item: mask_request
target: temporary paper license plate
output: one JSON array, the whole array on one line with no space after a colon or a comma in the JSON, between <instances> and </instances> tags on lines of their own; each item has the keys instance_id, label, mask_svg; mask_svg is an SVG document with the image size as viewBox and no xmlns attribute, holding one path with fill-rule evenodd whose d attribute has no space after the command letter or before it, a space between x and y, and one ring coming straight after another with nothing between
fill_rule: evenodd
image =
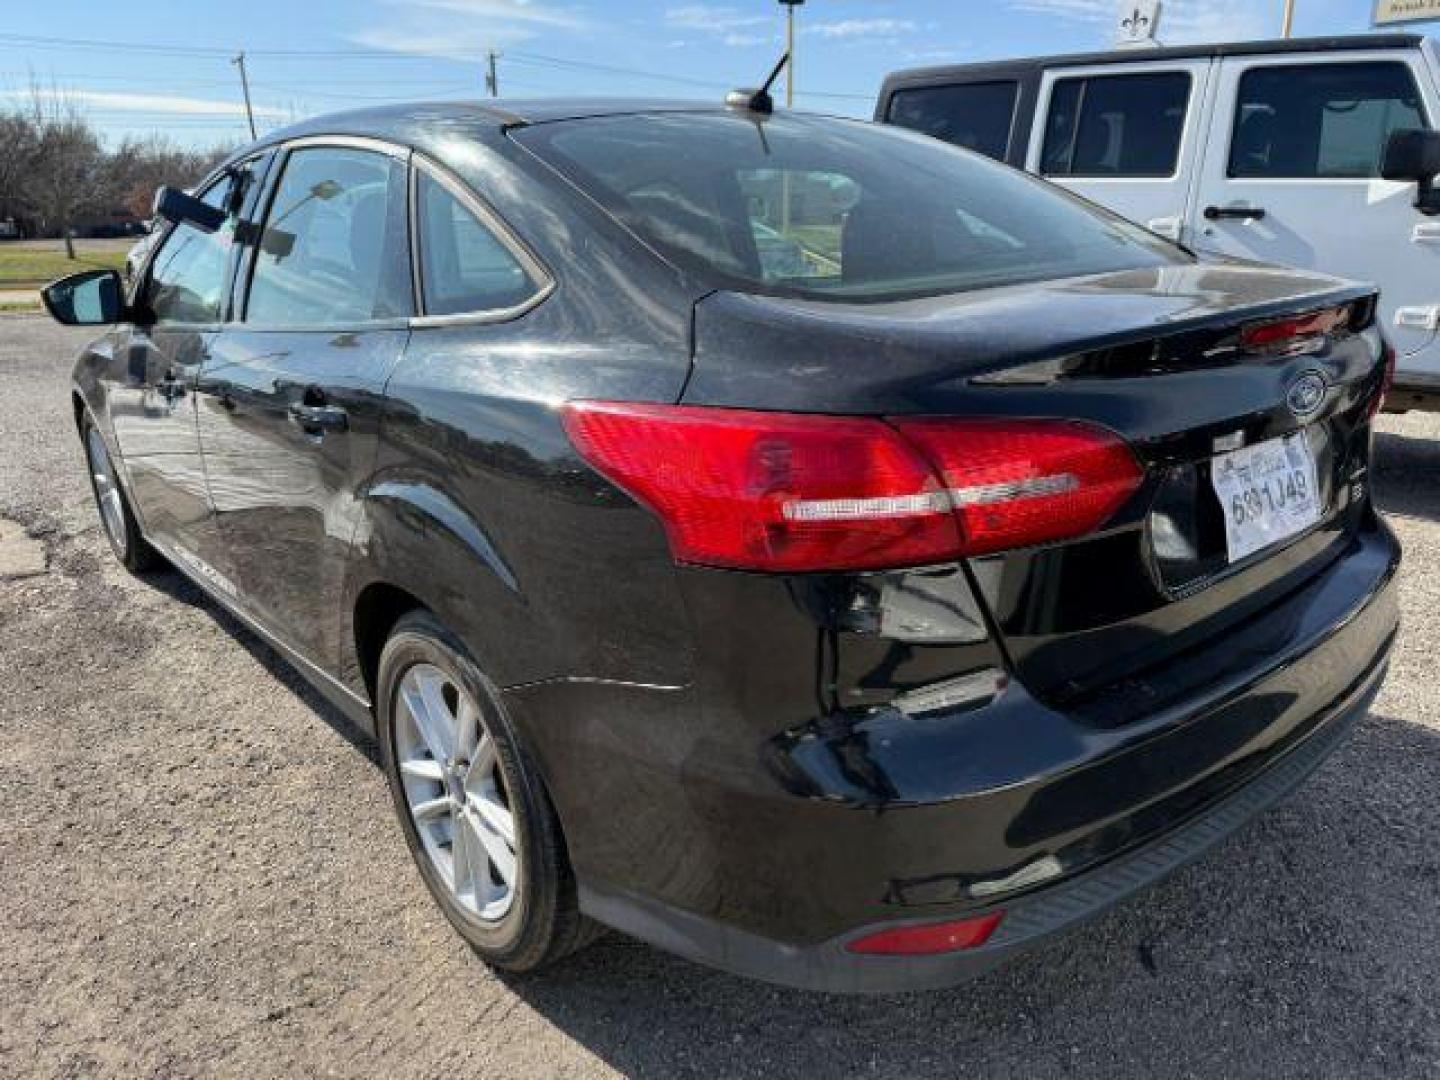
<instances>
[{"instance_id":1,"label":"temporary paper license plate","mask_svg":"<svg viewBox=\"0 0 1440 1080\"><path fill-rule=\"evenodd\" d=\"M1321 517L1315 457L1303 432L1271 440L1213 457L1211 474L1213 487L1225 514L1228 561L1232 563L1304 531Z\"/></svg>"}]
</instances>

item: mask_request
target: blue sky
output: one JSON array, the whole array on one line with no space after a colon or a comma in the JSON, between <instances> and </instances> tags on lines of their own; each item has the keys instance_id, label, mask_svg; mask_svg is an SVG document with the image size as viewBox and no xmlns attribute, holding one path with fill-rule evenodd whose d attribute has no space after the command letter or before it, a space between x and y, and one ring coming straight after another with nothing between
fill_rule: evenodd
<instances>
[{"instance_id":1,"label":"blue sky","mask_svg":"<svg viewBox=\"0 0 1440 1080\"><path fill-rule=\"evenodd\" d=\"M246 49L255 104L262 129L297 117L391 100L473 97L482 94L484 53L496 48L502 95L522 98L571 93L719 98L728 86L755 81L776 57L783 41L783 14L777 0L658 0L142 0L10 0L0 31L0 106L22 100L33 83L84 108L109 139L160 132L188 146L245 140L238 79L229 54ZM1117 0L809 0L799 11L797 106L867 116L884 73L897 67L1108 47L1113 39ZM1276 36L1283 0L1166 0L1161 37L1169 43ZM1297 0L1296 34L1360 32L1367 29L1373 0ZM1440 34L1440 22L1419 27Z\"/></svg>"}]
</instances>

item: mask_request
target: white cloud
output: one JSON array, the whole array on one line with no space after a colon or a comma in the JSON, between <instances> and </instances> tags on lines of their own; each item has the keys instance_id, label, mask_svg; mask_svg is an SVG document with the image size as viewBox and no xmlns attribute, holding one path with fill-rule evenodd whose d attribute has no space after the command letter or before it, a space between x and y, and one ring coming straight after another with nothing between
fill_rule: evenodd
<instances>
[{"instance_id":1,"label":"white cloud","mask_svg":"<svg viewBox=\"0 0 1440 1080\"><path fill-rule=\"evenodd\" d=\"M44 100L102 109L140 113L163 113L242 118L246 115L243 102L164 95L54 88L0 91L0 99L31 101L36 94ZM283 118L289 115L286 110L256 104L253 111L257 117Z\"/></svg>"},{"instance_id":2,"label":"white cloud","mask_svg":"<svg viewBox=\"0 0 1440 1080\"><path fill-rule=\"evenodd\" d=\"M590 23L575 9L529 0L389 0L388 7L403 11L396 23L371 27L351 37L354 42L376 49L473 61L484 48L526 41L548 31L583 31Z\"/></svg>"},{"instance_id":3,"label":"white cloud","mask_svg":"<svg viewBox=\"0 0 1440 1080\"><path fill-rule=\"evenodd\" d=\"M912 32L917 29L917 24L911 20L888 18L873 18L869 19L851 19L829 22L816 23L807 28L808 32L831 38L892 38L901 34Z\"/></svg>"},{"instance_id":4,"label":"white cloud","mask_svg":"<svg viewBox=\"0 0 1440 1080\"><path fill-rule=\"evenodd\" d=\"M727 33L722 40L725 45L733 47L752 47L770 43L776 40L775 35L764 35L737 33Z\"/></svg>"},{"instance_id":5,"label":"white cloud","mask_svg":"<svg viewBox=\"0 0 1440 1080\"><path fill-rule=\"evenodd\" d=\"M723 34L757 26L775 23L777 17L773 15L746 13L734 7L723 5L690 4L666 9L664 19L669 26Z\"/></svg>"},{"instance_id":6,"label":"white cloud","mask_svg":"<svg viewBox=\"0 0 1440 1080\"><path fill-rule=\"evenodd\" d=\"M1162 6L1159 38L1163 43L1172 44L1261 38L1278 33L1278 17L1275 11L1261 8L1251 0L1167 0ZM1118 26L1120 5L1114 0L1010 0L1011 10L1106 28L1103 44L1111 44L1112 36L1107 30Z\"/></svg>"}]
</instances>

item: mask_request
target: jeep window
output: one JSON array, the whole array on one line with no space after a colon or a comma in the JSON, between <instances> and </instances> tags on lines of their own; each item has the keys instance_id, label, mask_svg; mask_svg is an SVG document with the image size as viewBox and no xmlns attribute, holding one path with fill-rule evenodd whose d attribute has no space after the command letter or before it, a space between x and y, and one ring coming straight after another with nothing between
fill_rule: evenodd
<instances>
[{"instance_id":1,"label":"jeep window","mask_svg":"<svg viewBox=\"0 0 1440 1080\"><path fill-rule=\"evenodd\" d=\"M1404 62L1382 62L1281 65L1249 68L1240 78L1228 173L1233 178L1377 178L1384 146L1394 129L1427 127L1419 95L1411 70Z\"/></svg>"},{"instance_id":2,"label":"jeep window","mask_svg":"<svg viewBox=\"0 0 1440 1080\"><path fill-rule=\"evenodd\" d=\"M1054 83L1047 116L1040 171L1044 176L1105 177L1170 177L1176 173L1192 79L1186 72L1170 72L1063 78Z\"/></svg>"},{"instance_id":3,"label":"jeep window","mask_svg":"<svg viewBox=\"0 0 1440 1080\"><path fill-rule=\"evenodd\" d=\"M1012 80L982 83L915 88L899 90L892 96L886 119L890 122L983 154L1004 161L1009 148L1011 128L1018 94L1018 84Z\"/></svg>"}]
</instances>

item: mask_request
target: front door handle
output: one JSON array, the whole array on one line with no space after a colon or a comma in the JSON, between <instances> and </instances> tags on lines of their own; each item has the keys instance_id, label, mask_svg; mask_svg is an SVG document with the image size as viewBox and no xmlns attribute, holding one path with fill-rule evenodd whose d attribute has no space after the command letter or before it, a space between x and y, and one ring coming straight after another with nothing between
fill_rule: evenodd
<instances>
[{"instance_id":1,"label":"front door handle","mask_svg":"<svg viewBox=\"0 0 1440 1080\"><path fill-rule=\"evenodd\" d=\"M1204 208L1203 215L1207 220L1213 221L1225 219L1234 220L1263 220L1267 213L1265 209L1257 207L1235 206L1229 206L1223 207L1212 205Z\"/></svg>"},{"instance_id":2,"label":"front door handle","mask_svg":"<svg viewBox=\"0 0 1440 1080\"><path fill-rule=\"evenodd\" d=\"M1433 244L1440 243L1440 223L1418 223L1414 228L1412 235L1412 242L1420 244Z\"/></svg>"},{"instance_id":3,"label":"front door handle","mask_svg":"<svg viewBox=\"0 0 1440 1080\"><path fill-rule=\"evenodd\" d=\"M348 416L345 410L341 408L322 404L308 404L296 401L289 406L289 415L307 434L320 435L332 430L344 430L348 425Z\"/></svg>"}]
</instances>

